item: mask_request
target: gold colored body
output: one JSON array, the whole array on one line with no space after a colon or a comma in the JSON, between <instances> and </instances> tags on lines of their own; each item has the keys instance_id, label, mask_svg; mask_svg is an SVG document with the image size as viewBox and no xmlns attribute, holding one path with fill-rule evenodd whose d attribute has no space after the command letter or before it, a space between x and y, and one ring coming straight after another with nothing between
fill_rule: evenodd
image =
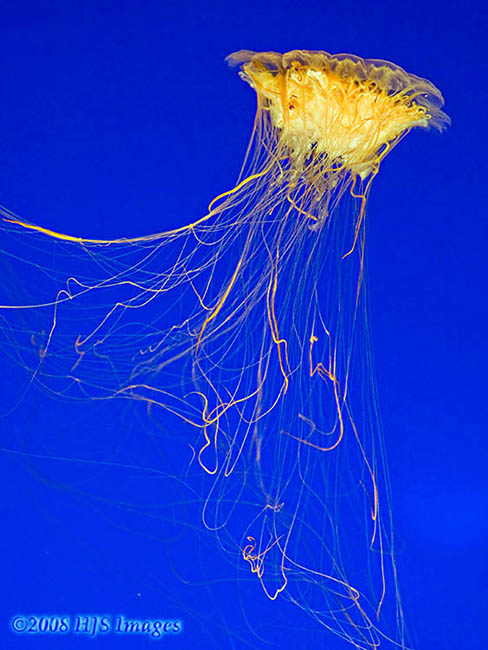
<instances>
[{"instance_id":1,"label":"gold colored body","mask_svg":"<svg viewBox=\"0 0 488 650\"><path fill-rule=\"evenodd\" d=\"M230 56L229 62L243 66L241 76L256 90L262 110L269 112L271 123L279 132L279 142L287 148L292 159L301 160L313 153L326 155L330 165L347 168L363 177L367 176L385 148L409 129L417 126L426 128L431 125L440 129L448 123L448 118L439 108L443 103L441 94L430 82L407 73L399 67L383 61L367 61L351 55L330 55L325 52L312 52L296 51L284 54L242 51Z\"/></svg>"}]
</instances>

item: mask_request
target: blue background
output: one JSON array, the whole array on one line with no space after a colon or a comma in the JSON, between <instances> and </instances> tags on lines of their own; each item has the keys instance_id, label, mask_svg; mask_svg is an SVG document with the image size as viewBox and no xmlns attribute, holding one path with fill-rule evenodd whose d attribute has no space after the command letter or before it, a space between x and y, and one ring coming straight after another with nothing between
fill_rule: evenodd
<instances>
[{"instance_id":1,"label":"blue background","mask_svg":"<svg viewBox=\"0 0 488 650\"><path fill-rule=\"evenodd\" d=\"M373 344L391 475L401 592L415 649L486 649L488 554L486 410L486 52L487 11L485 3L332 3L275 1L230 3L182 2L100 2L1 3L0 202L27 219L62 232L99 238L152 233L186 223L204 213L208 200L234 184L247 145L254 114L254 95L223 62L226 55L241 48L260 50L322 49L390 60L438 85L444 95L453 126L442 135L413 132L385 161L372 189L368 214L369 280ZM142 411L138 422L119 405L70 407L33 390L18 409L0 421L4 450L0 456L2 523L0 613L0 648L47 647L85 648L86 639L16 638L7 627L14 613L124 613L130 616L183 618L184 634L159 641L175 648L340 648L348 646L320 633L289 604L266 602L258 585L244 585L236 597L232 566L220 566L217 548L190 528L182 532L177 519L198 521L198 503L162 512L167 487L147 442L137 447L137 465L154 471L52 459L57 455L102 461L116 456L119 463L130 463L135 438L125 434L129 417L136 433L147 428ZM25 378L9 360L0 357L5 406ZM100 637L93 642L104 647L153 647L146 639ZM44 459L9 453L27 449L46 454ZM284 620L293 630L283 636Z\"/></svg>"}]
</instances>

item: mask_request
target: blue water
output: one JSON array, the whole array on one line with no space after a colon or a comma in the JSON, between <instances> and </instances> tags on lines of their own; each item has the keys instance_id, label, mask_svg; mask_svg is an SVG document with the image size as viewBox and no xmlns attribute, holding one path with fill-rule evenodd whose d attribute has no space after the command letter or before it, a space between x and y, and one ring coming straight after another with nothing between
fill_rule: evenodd
<instances>
[{"instance_id":1,"label":"blue water","mask_svg":"<svg viewBox=\"0 0 488 650\"><path fill-rule=\"evenodd\" d=\"M151 233L180 226L204 213L209 200L235 183L253 124L255 96L224 63L225 55L242 48L258 50L322 49L390 60L433 82L442 90L453 126L443 134L414 132L386 159L371 191L368 217L369 293L373 348L390 475L400 591L413 648L429 650L475 650L487 647L484 619L487 566L485 393L486 317L484 173L486 142L483 83L487 70L482 48L487 25L485 5L473 3L462 10L450 5L392 6L388 3L306 4L270 1L266 3L143 3L142 8L126 2L18 4L0 7L2 98L0 105L1 143L0 203L20 215L53 230L97 238ZM183 631L160 639L99 633L94 643L107 648L145 648L161 642L176 648L320 648L338 650L349 646L317 626L313 619L285 600L269 601L255 581L223 559L213 535L201 531L201 497L168 475L164 436L175 435L152 425L143 406L114 401L72 404L41 391L12 357L0 356L3 383L0 455L3 587L0 597L0 649L86 647L85 635L17 635L8 626L15 615L106 616L116 626L116 616L183 622ZM4 292L11 297L34 295L37 288L5 274Z\"/></svg>"}]
</instances>

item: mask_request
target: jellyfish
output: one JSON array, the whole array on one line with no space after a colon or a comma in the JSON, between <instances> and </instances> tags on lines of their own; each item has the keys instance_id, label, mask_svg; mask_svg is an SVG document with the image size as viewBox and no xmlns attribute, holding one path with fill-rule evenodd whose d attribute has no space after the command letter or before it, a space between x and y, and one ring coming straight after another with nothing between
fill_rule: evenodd
<instances>
[{"instance_id":1,"label":"jellyfish","mask_svg":"<svg viewBox=\"0 0 488 650\"><path fill-rule=\"evenodd\" d=\"M361 650L386 646L409 647L397 582L387 467L376 393L368 327L365 270L366 207L372 183L385 157L412 128L443 130L449 123L441 94L433 84L389 62L319 51L255 52L242 50L227 58L256 93L257 107L250 143L236 184L213 199L204 215L183 226L151 235L105 240L55 232L29 222L2 208L2 248L14 278L35 276L35 296L25 290L25 300L12 301L5 287L2 309L3 348L28 370L29 382L64 400L124 399L144 403L152 419L164 421L190 449L187 465L204 477L203 525L215 534L223 554L257 582L264 597L273 601L284 597L312 616L314 623Z\"/></svg>"}]
</instances>

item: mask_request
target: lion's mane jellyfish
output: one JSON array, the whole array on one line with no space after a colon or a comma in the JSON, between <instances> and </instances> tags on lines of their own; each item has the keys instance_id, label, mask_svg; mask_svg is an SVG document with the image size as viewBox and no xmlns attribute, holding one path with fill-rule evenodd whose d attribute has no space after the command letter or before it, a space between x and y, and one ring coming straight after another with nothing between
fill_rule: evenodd
<instances>
[{"instance_id":1,"label":"lion's mane jellyfish","mask_svg":"<svg viewBox=\"0 0 488 650\"><path fill-rule=\"evenodd\" d=\"M413 127L443 129L448 123L440 92L429 82L384 61L320 52L294 51L284 54L240 51L227 58L257 94L257 109L252 138L236 185L211 201L208 213L188 225L149 236L104 241L57 233L24 221L4 209L2 247L7 253L15 278L37 273L36 288L15 301L4 286L4 345L28 371L29 381L64 399L128 399L146 402L152 416L176 432L191 452L184 461L205 478L204 525L217 533L221 549L241 568L241 575L255 576L270 600L287 597L322 625L358 648L376 648L380 642L407 647L397 583L386 465L376 399L367 322L364 284L366 203L372 182L385 156Z\"/></svg>"}]
</instances>

